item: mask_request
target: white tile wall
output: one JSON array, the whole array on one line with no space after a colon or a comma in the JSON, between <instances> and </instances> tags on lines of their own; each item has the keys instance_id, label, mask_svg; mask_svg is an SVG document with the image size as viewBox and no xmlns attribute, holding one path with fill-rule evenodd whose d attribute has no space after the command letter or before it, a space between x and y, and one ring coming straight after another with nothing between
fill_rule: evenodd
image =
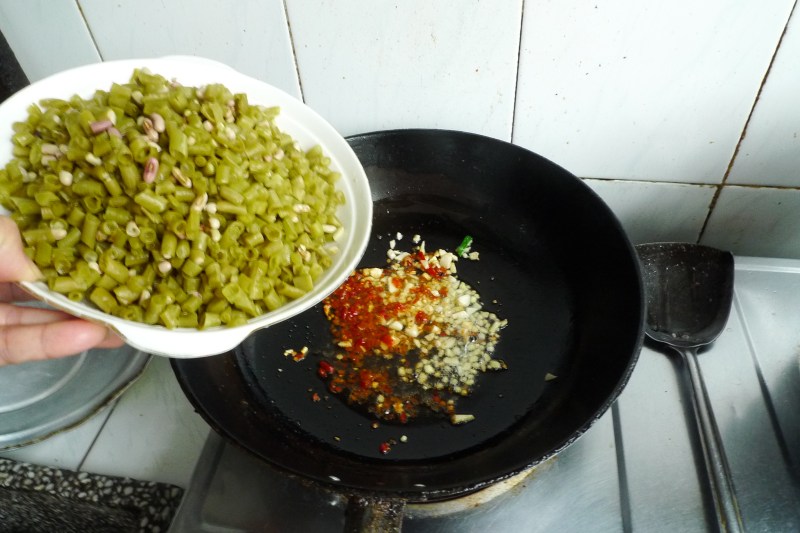
<instances>
[{"instance_id":1,"label":"white tile wall","mask_svg":"<svg viewBox=\"0 0 800 533\"><path fill-rule=\"evenodd\" d=\"M232 1L201 0L133 1L78 0L103 60L183 54L203 56L223 62L244 73L267 82L299 98L300 92L282 0Z\"/></svg>"},{"instance_id":2,"label":"white tile wall","mask_svg":"<svg viewBox=\"0 0 800 533\"><path fill-rule=\"evenodd\" d=\"M781 42L795 0L763 2L689 1L658 3L629 0L513 0L505 3L483 0L389 2L374 0L116 0L0 0L0 28L32 81L68 67L97 60L173 54L195 54L214 58L303 98L345 135L380 129L412 127L450 128L475 132L518 143L553 160L587 180L619 216L633 240L696 240L711 207L715 206L703 239L741 254L759 253L800 258L793 235L800 219L789 207L798 191L781 189L737 189L739 184L800 187L800 112L794 96L800 83L795 60L800 52L800 15L796 12ZM782 45L758 100L745 138L717 203L711 200L715 190L704 185L721 184L778 44Z\"/></svg>"},{"instance_id":3,"label":"white tile wall","mask_svg":"<svg viewBox=\"0 0 800 533\"><path fill-rule=\"evenodd\" d=\"M522 1L518 0L505 1L465 0L454 2L431 2L427 0L406 0L398 2L348 0L315 1L287 0L288 13L306 102L326 118L345 135L384 129L419 127L465 130L510 141Z\"/></svg>"},{"instance_id":4,"label":"white tile wall","mask_svg":"<svg viewBox=\"0 0 800 533\"><path fill-rule=\"evenodd\" d=\"M800 187L800 108L797 95L800 87L800 14L795 14L788 27L749 125L728 179L728 184L744 184Z\"/></svg>"},{"instance_id":5,"label":"white tile wall","mask_svg":"<svg viewBox=\"0 0 800 533\"><path fill-rule=\"evenodd\" d=\"M800 189L785 189L754 187L727 186L722 190L702 239L702 244L729 250L736 250L739 255L796 258L800 257Z\"/></svg>"},{"instance_id":6,"label":"white tile wall","mask_svg":"<svg viewBox=\"0 0 800 533\"><path fill-rule=\"evenodd\" d=\"M0 29L11 47L29 80L33 82L59 71L99 61L100 57L80 11L74 0L1 0L0 5Z\"/></svg>"},{"instance_id":7,"label":"white tile wall","mask_svg":"<svg viewBox=\"0 0 800 533\"><path fill-rule=\"evenodd\" d=\"M705 215L717 188L710 186L613 180L584 179L586 183L609 205L621 222L631 241L635 244L650 242L678 241L685 242L696 242L705 221Z\"/></svg>"},{"instance_id":8,"label":"white tile wall","mask_svg":"<svg viewBox=\"0 0 800 533\"><path fill-rule=\"evenodd\" d=\"M794 0L732 3L724 0L656 2L564 0L560 1L530 0L525 5L513 141L538 152L583 177L646 180L720 184L786 21Z\"/></svg>"}]
</instances>

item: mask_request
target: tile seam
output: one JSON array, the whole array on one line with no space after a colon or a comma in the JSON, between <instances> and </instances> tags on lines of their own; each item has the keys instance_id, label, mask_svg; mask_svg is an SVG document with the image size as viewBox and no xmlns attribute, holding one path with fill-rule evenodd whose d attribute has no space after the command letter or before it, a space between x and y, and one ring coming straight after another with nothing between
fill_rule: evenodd
<instances>
[{"instance_id":1,"label":"tile seam","mask_svg":"<svg viewBox=\"0 0 800 533\"><path fill-rule=\"evenodd\" d=\"M797 7L797 0L795 0L790 10L767 67L764 73L760 84L744 124L740 135L723 176L721 182L716 186L716 190L709 204L704 222L699 232L696 242L700 243L706 231L711 218L722 191L727 183L728 179L747 133L747 131L775 61L785 37L796 7Z\"/></svg>"},{"instance_id":2,"label":"tile seam","mask_svg":"<svg viewBox=\"0 0 800 533\"><path fill-rule=\"evenodd\" d=\"M75 0L75 4L83 21L96 52L101 61L105 61L104 57L102 53L89 23L84 13L83 9L81 5L80 0Z\"/></svg>"}]
</instances>

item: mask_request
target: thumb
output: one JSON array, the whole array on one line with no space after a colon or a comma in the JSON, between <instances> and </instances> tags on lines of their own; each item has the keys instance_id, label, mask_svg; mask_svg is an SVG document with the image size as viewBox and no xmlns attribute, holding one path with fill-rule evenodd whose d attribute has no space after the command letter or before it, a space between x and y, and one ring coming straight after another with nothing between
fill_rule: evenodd
<instances>
[{"instance_id":1,"label":"thumb","mask_svg":"<svg viewBox=\"0 0 800 533\"><path fill-rule=\"evenodd\" d=\"M42 278L42 274L33 262L25 255L18 228L12 219L5 216L0 216L0 282L34 281Z\"/></svg>"}]
</instances>

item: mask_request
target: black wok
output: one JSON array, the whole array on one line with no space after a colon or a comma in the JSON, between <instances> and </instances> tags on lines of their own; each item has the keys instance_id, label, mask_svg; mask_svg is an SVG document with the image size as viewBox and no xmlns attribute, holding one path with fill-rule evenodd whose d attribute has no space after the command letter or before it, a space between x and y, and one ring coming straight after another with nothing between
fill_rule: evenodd
<instances>
[{"instance_id":1,"label":"black wok","mask_svg":"<svg viewBox=\"0 0 800 533\"><path fill-rule=\"evenodd\" d=\"M479 261L459 261L459 277L480 291L485 308L509 320L498 347L498 357L506 361L509 370L483 375L474 393L461 401L459 412L475 414L476 420L459 427L437 417L424 417L404 425L384 423L373 429L374 420L327 392L316 371L319 354L332 350L327 324L318 306L295 318L256 333L233 352L209 358L171 361L187 397L212 427L224 437L283 470L351 494L393 498L411 502L443 500L467 493L527 469L571 444L602 415L624 387L637 358L642 342L644 303L637 256L614 214L582 181L555 164L516 145L472 134L437 130L399 130L353 136L349 140L370 178L375 209L373 234L361 266L383 266L390 240L403 233L396 247L410 250L412 234L420 234L429 250L439 247L453 250L467 233L473 237ZM310 348L306 360L297 363L284 356L285 349ZM379 452L380 443L396 440L389 454ZM322 400L311 401L315 392Z\"/></svg>"}]
</instances>

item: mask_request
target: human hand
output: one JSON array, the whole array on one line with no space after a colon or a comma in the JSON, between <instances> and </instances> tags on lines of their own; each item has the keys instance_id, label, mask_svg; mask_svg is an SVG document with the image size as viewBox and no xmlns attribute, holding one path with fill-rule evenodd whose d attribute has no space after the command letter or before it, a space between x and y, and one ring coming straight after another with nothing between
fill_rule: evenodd
<instances>
[{"instance_id":1,"label":"human hand","mask_svg":"<svg viewBox=\"0 0 800 533\"><path fill-rule=\"evenodd\" d=\"M76 354L92 348L108 348L121 346L123 341L103 326L80 319L59 311L13 305L13 303L32 299L13 282L22 281L34 281L41 278L41 272L24 253L19 231L15 223L8 217L0 216L0 365L55 358Z\"/></svg>"}]
</instances>

